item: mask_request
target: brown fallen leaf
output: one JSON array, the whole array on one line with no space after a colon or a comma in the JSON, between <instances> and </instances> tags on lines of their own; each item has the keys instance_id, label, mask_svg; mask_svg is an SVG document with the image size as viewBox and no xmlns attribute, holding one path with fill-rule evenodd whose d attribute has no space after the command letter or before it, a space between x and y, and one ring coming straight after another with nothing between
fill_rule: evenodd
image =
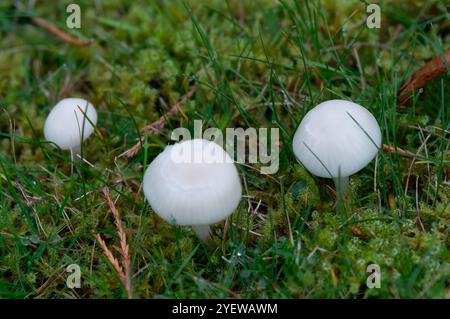
<instances>
[{"instance_id":1,"label":"brown fallen leaf","mask_svg":"<svg viewBox=\"0 0 450 319\"><path fill-rule=\"evenodd\" d=\"M355 226L350 226L349 228L352 234L362 239L367 239L368 237L366 233L364 232L359 228Z\"/></svg>"},{"instance_id":2,"label":"brown fallen leaf","mask_svg":"<svg viewBox=\"0 0 450 319\"><path fill-rule=\"evenodd\" d=\"M398 90L399 105L405 105L407 101L411 98L412 93L418 89L424 87L428 82L442 74L444 74L447 70L447 65L450 65L450 50L445 52L444 56L447 63L446 64L441 54L437 56L411 75Z\"/></svg>"}]
</instances>

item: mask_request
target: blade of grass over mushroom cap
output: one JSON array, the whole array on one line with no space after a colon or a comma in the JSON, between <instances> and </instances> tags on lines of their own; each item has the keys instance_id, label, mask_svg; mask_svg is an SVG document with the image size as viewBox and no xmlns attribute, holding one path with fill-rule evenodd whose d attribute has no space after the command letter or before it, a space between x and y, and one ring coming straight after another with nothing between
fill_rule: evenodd
<instances>
[{"instance_id":1,"label":"blade of grass over mushroom cap","mask_svg":"<svg viewBox=\"0 0 450 319\"><path fill-rule=\"evenodd\" d=\"M346 112L348 115L358 126L364 133L369 139L372 143L375 148L379 149L381 145L381 141L380 140L380 145L377 145L377 144L373 139L367 132L353 116L348 112ZM347 176L343 176L345 177L339 177L341 193L345 193L346 189L347 190L349 183L349 177Z\"/></svg>"},{"instance_id":2,"label":"blade of grass over mushroom cap","mask_svg":"<svg viewBox=\"0 0 450 319\"><path fill-rule=\"evenodd\" d=\"M334 177L330 171L323 162L311 149L305 142L304 144L305 146L314 156L324 168L326 170L330 177L334 181L338 195L339 199L342 199L349 186L349 177L347 176L341 176L340 167L338 176Z\"/></svg>"},{"instance_id":3,"label":"blade of grass over mushroom cap","mask_svg":"<svg viewBox=\"0 0 450 319\"><path fill-rule=\"evenodd\" d=\"M332 180L334 178L332 173L331 172L326 166L323 162L312 150L305 142L303 142L304 146L308 149L319 162L327 172L329 175Z\"/></svg>"},{"instance_id":4,"label":"blade of grass over mushroom cap","mask_svg":"<svg viewBox=\"0 0 450 319\"><path fill-rule=\"evenodd\" d=\"M380 147L380 145L377 145L375 141L373 139L367 132L359 123L349 112L346 112L348 115L358 126L364 133L369 139L372 143L375 148L379 149Z\"/></svg>"},{"instance_id":5,"label":"blade of grass over mushroom cap","mask_svg":"<svg viewBox=\"0 0 450 319\"><path fill-rule=\"evenodd\" d=\"M83 145L84 137L85 125L87 116L86 115L81 109L81 108L78 104L77 107L82 114L83 115L82 124L80 128L80 121L79 121L77 112L74 109L74 114L76 118L79 132L80 140L79 145L74 147L70 149L72 160L77 161L81 159L79 156L83 157L84 149ZM89 105L87 101L85 107L87 112ZM89 123L94 127L95 127L90 121Z\"/></svg>"},{"instance_id":6,"label":"blade of grass over mushroom cap","mask_svg":"<svg viewBox=\"0 0 450 319\"><path fill-rule=\"evenodd\" d=\"M299 161L309 170L314 174L319 176L332 178L335 182L336 188L340 197L345 193L348 187L348 174L352 174L363 168L376 154L372 151L367 150L367 144L358 132L361 128L363 132L362 136L369 137L370 143L377 144L362 126L349 111L350 109L364 121L365 125L369 126L373 134L382 136L377 121L369 111L361 106L350 101L342 100L329 100L321 103L309 111L302 120L295 133L293 143L294 152ZM359 153L353 154L356 158L346 154L351 151L350 146L342 144L348 142L343 140L343 136L349 139L357 137L359 152L367 151L368 155ZM334 122L339 123L343 132L331 127ZM317 161L324 170L318 169L314 161ZM308 152L313 155L314 160L307 156L304 152ZM345 121L346 116L351 118L350 124ZM344 164L346 173L342 175L342 168ZM314 150L307 142L314 143ZM302 145L307 149L304 150L298 145ZM326 163L333 166L328 168ZM356 124L354 129L351 123ZM325 161L320 157L325 156ZM332 158L338 156L337 160ZM374 147L378 149L379 145Z\"/></svg>"},{"instance_id":7,"label":"blade of grass over mushroom cap","mask_svg":"<svg viewBox=\"0 0 450 319\"><path fill-rule=\"evenodd\" d=\"M87 114L88 109L90 104L86 100L86 104L85 111L78 105L77 106L78 110L82 113L83 117L82 125L81 129L80 126L79 128L80 134L80 143L79 147L75 147L75 148L70 150L71 152L72 159L76 161L80 160L84 158L84 142L83 144L84 138L85 126L86 120L93 127L94 131L99 137L101 141L103 141L103 137L100 130L98 128L96 124L91 120ZM77 117L77 121L78 125L79 126L78 115L77 115L75 111L74 112L75 116Z\"/></svg>"},{"instance_id":8,"label":"blade of grass over mushroom cap","mask_svg":"<svg viewBox=\"0 0 450 319\"><path fill-rule=\"evenodd\" d=\"M44 125L44 135L46 139L53 142L61 148L70 150L73 161L79 160L83 155L83 148L84 142L95 130L95 123L97 120L97 113L93 105L87 101L79 98L67 98L58 102L50 111ZM80 105L78 105L84 102L84 112ZM94 119L89 119L91 115Z\"/></svg>"},{"instance_id":9,"label":"blade of grass over mushroom cap","mask_svg":"<svg viewBox=\"0 0 450 319\"><path fill-rule=\"evenodd\" d=\"M84 116L85 119L91 124L94 129L94 130L99 137L103 142L104 138L104 137L102 133L98 128L96 124L97 123L94 123L82 108L78 105L77 106L80 111ZM84 126L84 123L83 124Z\"/></svg>"}]
</instances>

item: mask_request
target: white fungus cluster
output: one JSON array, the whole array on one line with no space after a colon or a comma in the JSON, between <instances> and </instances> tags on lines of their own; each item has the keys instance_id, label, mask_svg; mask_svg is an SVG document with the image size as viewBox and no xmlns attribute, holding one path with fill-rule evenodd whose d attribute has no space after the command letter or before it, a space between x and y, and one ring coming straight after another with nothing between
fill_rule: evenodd
<instances>
[{"instance_id":1,"label":"white fungus cluster","mask_svg":"<svg viewBox=\"0 0 450 319\"><path fill-rule=\"evenodd\" d=\"M207 242L211 237L210 225L226 219L238 206L242 196L242 190L238 171L232 159L224 149L216 143L202 139L194 139L168 146L154 159L145 172L143 183L144 195L153 209L160 217L168 222L192 227L200 239ZM342 100L330 100L320 104L308 112L301 122L293 138L293 151L300 163L313 174L320 177L333 178L342 195L348 184L348 177L365 167L376 155L381 145L381 131L375 118L368 110L355 103ZM70 150L75 154L79 153L81 144L93 133L97 120L96 110L90 103L82 99L70 98L61 101L52 109L45 123L44 130L45 138L65 150Z\"/></svg>"}]
</instances>

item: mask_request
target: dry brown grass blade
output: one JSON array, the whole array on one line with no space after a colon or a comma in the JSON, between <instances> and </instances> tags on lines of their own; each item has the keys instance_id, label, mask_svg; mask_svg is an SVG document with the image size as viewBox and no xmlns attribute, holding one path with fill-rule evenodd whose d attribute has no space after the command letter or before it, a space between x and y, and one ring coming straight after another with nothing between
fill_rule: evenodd
<instances>
[{"instance_id":1,"label":"dry brown grass blade","mask_svg":"<svg viewBox=\"0 0 450 319\"><path fill-rule=\"evenodd\" d=\"M129 253L129 247L127 243L127 239L125 230L124 230L120 215L117 209L111 199L109 189L103 186L102 191L114 217L116 226L120 241L120 247L119 252L121 253L122 261L124 267L125 273L125 281L126 279L125 285L126 287L131 286L130 277L130 269L131 259Z\"/></svg>"},{"instance_id":2,"label":"dry brown grass blade","mask_svg":"<svg viewBox=\"0 0 450 319\"><path fill-rule=\"evenodd\" d=\"M384 144L382 145L382 149L384 152L388 152L397 153L401 155L404 155L413 157L418 156L417 154L394 146L390 146L386 144Z\"/></svg>"},{"instance_id":3,"label":"dry brown grass blade","mask_svg":"<svg viewBox=\"0 0 450 319\"><path fill-rule=\"evenodd\" d=\"M113 215L115 222L116 227L120 242L120 247L113 247L121 254L121 264L119 261L113 254L107 246L105 242L99 234L94 234L95 239L97 240L104 254L108 259L118 274L127 292L128 298L131 299L133 298L132 294L131 279L131 260L129 251L129 247L127 243L127 238L126 233L123 227L119 212L111 198L110 193L108 187L103 187L102 190L106 201Z\"/></svg>"},{"instance_id":4,"label":"dry brown grass blade","mask_svg":"<svg viewBox=\"0 0 450 319\"><path fill-rule=\"evenodd\" d=\"M66 42L79 47L83 47L89 45L93 43L93 39L84 40L80 40L75 38L69 34L63 31L53 24L41 18L35 17L31 19L34 24L45 29L60 39Z\"/></svg>"},{"instance_id":5,"label":"dry brown grass blade","mask_svg":"<svg viewBox=\"0 0 450 319\"><path fill-rule=\"evenodd\" d=\"M411 98L412 93L418 89L424 87L426 84L428 82L440 75L445 73L447 69L447 65L450 65L450 50L447 50L444 55L446 62L446 64L441 54L435 57L435 58L427 63L421 68L412 74L404 83L398 90L399 105L405 105L407 101Z\"/></svg>"},{"instance_id":6,"label":"dry brown grass blade","mask_svg":"<svg viewBox=\"0 0 450 319\"><path fill-rule=\"evenodd\" d=\"M156 121L152 123L141 128L140 131L141 133L148 132L154 134L159 134L164 127L168 117L172 116L177 114L185 103L192 98L196 90L196 86L194 84L190 89L187 94L186 94L174 105L169 109L169 111L162 116ZM119 157L126 156L124 157L130 158L137 154L142 147L143 140L140 136L137 143L131 148L118 156Z\"/></svg>"}]
</instances>

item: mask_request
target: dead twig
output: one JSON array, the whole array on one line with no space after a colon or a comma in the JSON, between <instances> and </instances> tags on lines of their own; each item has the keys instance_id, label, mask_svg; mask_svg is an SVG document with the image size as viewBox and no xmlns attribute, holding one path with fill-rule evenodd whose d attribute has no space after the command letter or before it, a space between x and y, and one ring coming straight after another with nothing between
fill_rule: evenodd
<instances>
[{"instance_id":1,"label":"dead twig","mask_svg":"<svg viewBox=\"0 0 450 319\"><path fill-rule=\"evenodd\" d=\"M75 38L69 34L63 31L53 24L41 18L37 17L34 17L30 19L34 24L45 29L60 39L66 42L79 47L84 47L93 43L93 39L84 40L80 40Z\"/></svg>"},{"instance_id":2,"label":"dead twig","mask_svg":"<svg viewBox=\"0 0 450 319\"><path fill-rule=\"evenodd\" d=\"M132 300L131 275L130 270L131 260L129 252L129 247L127 243L127 239L125 231L118 211L110 196L110 192L107 187L103 187L102 190L107 203L114 217L115 224L120 241L120 246L118 247L114 246L113 248L120 253L121 257L121 264L119 261L113 254L106 244L101 235L97 233L93 235L99 244L104 254L110 262L119 276L127 292L128 298Z\"/></svg>"},{"instance_id":3,"label":"dead twig","mask_svg":"<svg viewBox=\"0 0 450 319\"><path fill-rule=\"evenodd\" d=\"M166 123L168 117L175 115L179 112L181 108L188 100L192 98L196 90L196 86L194 84L190 89L187 94L186 94L174 105L169 109L169 111L162 116L156 121L152 123L141 128L139 132L143 133L147 132L151 134L160 134ZM118 156L119 157L126 156L124 157L130 158L134 156L141 149L143 145L143 140L142 136L136 139L139 141L131 148Z\"/></svg>"},{"instance_id":4,"label":"dead twig","mask_svg":"<svg viewBox=\"0 0 450 319\"><path fill-rule=\"evenodd\" d=\"M437 56L411 75L398 90L399 105L404 105L411 98L411 94L418 89L423 87L430 81L440 75L445 73L447 69L447 65L450 65L450 49L444 53L445 62L441 54Z\"/></svg>"}]
</instances>

